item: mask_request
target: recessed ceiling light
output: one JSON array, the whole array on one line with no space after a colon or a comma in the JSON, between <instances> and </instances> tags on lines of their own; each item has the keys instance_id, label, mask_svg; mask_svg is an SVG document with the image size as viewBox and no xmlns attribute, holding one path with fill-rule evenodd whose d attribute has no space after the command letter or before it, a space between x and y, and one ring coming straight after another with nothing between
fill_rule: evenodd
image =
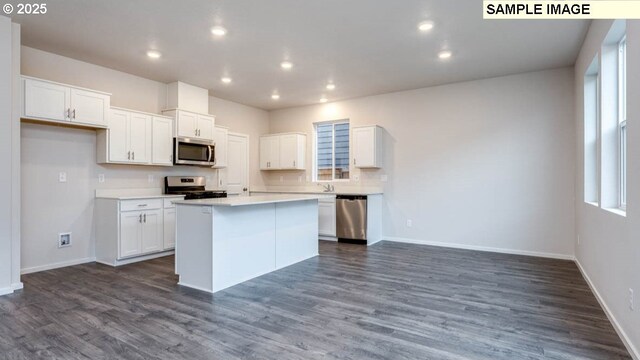
<instances>
[{"instance_id":1,"label":"recessed ceiling light","mask_svg":"<svg viewBox=\"0 0 640 360\"><path fill-rule=\"evenodd\" d=\"M161 53L157 51L153 50L148 50L146 54L149 58L156 59L160 58L161 57Z\"/></svg>"},{"instance_id":2,"label":"recessed ceiling light","mask_svg":"<svg viewBox=\"0 0 640 360\"><path fill-rule=\"evenodd\" d=\"M438 56L439 58L445 60L443 59L448 59L452 57L452 52L447 50L444 50L440 52L439 51Z\"/></svg>"},{"instance_id":3,"label":"recessed ceiling light","mask_svg":"<svg viewBox=\"0 0 640 360\"><path fill-rule=\"evenodd\" d=\"M280 99L280 95L276 94L272 94L271 98L274 100L278 100Z\"/></svg>"},{"instance_id":4,"label":"recessed ceiling light","mask_svg":"<svg viewBox=\"0 0 640 360\"><path fill-rule=\"evenodd\" d=\"M222 77L221 80L223 83L228 84L232 82L232 79L229 77Z\"/></svg>"},{"instance_id":5,"label":"recessed ceiling light","mask_svg":"<svg viewBox=\"0 0 640 360\"><path fill-rule=\"evenodd\" d=\"M329 100L325 97L322 97L320 100L321 103L325 103Z\"/></svg>"},{"instance_id":6,"label":"recessed ceiling light","mask_svg":"<svg viewBox=\"0 0 640 360\"><path fill-rule=\"evenodd\" d=\"M289 70L293 67L293 65L292 63L288 61L285 61L280 64L282 69Z\"/></svg>"},{"instance_id":7,"label":"recessed ceiling light","mask_svg":"<svg viewBox=\"0 0 640 360\"><path fill-rule=\"evenodd\" d=\"M433 29L434 27L434 23L431 21L425 21L418 24L418 29L423 32L427 32Z\"/></svg>"},{"instance_id":8,"label":"recessed ceiling light","mask_svg":"<svg viewBox=\"0 0 640 360\"><path fill-rule=\"evenodd\" d=\"M327 83L326 89L330 90L334 90L336 86L334 85L336 84L330 83L328 85Z\"/></svg>"},{"instance_id":9,"label":"recessed ceiling light","mask_svg":"<svg viewBox=\"0 0 640 360\"><path fill-rule=\"evenodd\" d=\"M225 28L218 26L214 26L216 27L211 28L211 33L216 36L221 37L225 35L226 35L227 31Z\"/></svg>"}]
</instances>

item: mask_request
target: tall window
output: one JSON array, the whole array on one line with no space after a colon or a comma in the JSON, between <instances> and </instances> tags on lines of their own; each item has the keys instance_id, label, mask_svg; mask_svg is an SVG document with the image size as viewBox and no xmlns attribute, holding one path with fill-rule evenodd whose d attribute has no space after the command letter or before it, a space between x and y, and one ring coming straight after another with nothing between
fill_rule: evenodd
<instances>
[{"instance_id":1,"label":"tall window","mask_svg":"<svg viewBox=\"0 0 640 360\"><path fill-rule=\"evenodd\" d=\"M336 121L319 123L315 125L316 144L315 175L314 173L315 181L324 181L345 180L349 180L349 124L348 120Z\"/></svg>"},{"instance_id":2,"label":"tall window","mask_svg":"<svg viewBox=\"0 0 640 360\"><path fill-rule=\"evenodd\" d=\"M599 64L598 57L595 57L586 72L584 78L584 201L592 204L597 205L599 201L599 182L597 169L598 163L598 153L599 107Z\"/></svg>"},{"instance_id":3,"label":"tall window","mask_svg":"<svg viewBox=\"0 0 640 360\"><path fill-rule=\"evenodd\" d=\"M619 103L618 120L619 150L619 177L620 181L619 198L619 204L621 209L626 209L626 187L627 165L627 87L626 40L626 36L618 43L618 74L619 94L618 99Z\"/></svg>"}]
</instances>

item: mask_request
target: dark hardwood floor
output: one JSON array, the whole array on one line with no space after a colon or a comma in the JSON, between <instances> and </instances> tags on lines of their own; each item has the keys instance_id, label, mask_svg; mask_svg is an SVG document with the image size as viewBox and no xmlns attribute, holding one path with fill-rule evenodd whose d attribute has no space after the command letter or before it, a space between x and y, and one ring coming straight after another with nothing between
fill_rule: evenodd
<instances>
[{"instance_id":1,"label":"dark hardwood floor","mask_svg":"<svg viewBox=\"0 0 640 360\"><path fill-rule=\"evenodd\" d=\"M172 256L117 268L96 264L87 264L23 276L25 289L0 299L0 359L60 358L104 359L488 359L631 359L573 262L509 255L385 242L369 247L321 242L320 256L212 295L176 286Z\"/></svg>"}]
</instances>

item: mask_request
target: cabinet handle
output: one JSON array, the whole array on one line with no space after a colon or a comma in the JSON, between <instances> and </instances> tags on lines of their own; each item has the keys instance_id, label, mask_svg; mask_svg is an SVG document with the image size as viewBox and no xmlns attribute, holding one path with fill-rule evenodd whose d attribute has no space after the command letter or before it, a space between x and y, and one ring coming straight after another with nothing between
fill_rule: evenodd
<instances>
[{"instance_id":1,"label":"cabinet handle","mask_svg":"<svg viewBox=\"0 0 640 360\"><path fill-rule=\"evenodd\" d=\"M73 112L73 119L76 119L76 109L74 109Z\"/></svg>"},{"instance_id":2,"label":"cabinet handle","mask_svg":"<svg viewBox=\"0 0 640 360\"><path fill-rule=\"evenodd\" d=\"M146 220L146 212L143 216L144 220L144 223L148 222Z\"/></svg>"},{"instance_id":3,"label":"cabinet handle","mask_svg":"<svg viewBox=\"0 0 640 360\"><path fill-rule=\"evenodd\" d=\"M71 110L69 107L66 112L66 118L69 118L70 120L71 116Z\"/></svg>"},{"instance_id":4,"label":"cabinet handle","mask_svg":"<svg viewBox=\"0 0 640 360\"><path fill-rule=\"evenodd\" d=\"M139 217L139 223L142 223L142 214L140 214Z\"/></svg>"},{"instance_id":5,"label":"cabinet handle","mask_svg":"<svg viewBox=\"0 0 640 360\"><path fill-rule=\"evenodd\" d=\"M296 165L296 161L293 161L293 166L295 169Z\"/></svg>"},{"instance_id":6,"label":"cabinet handle","mask_svg":"<svg viewBox=\"0 0 640 360\"><path fill-rule=\"evenodd\" d=\"M132 160L135 160L135 152L132 152Z\"/></svg>"},{"instance_id":7,"label":"cabinet handle","mask_svg":"<svg viewBox=\"0 0 640 360\"><path fill-rule=\"evenodd\" d=\"M139 204L138 207L144 207L148 206L148 204Z\"/></svg>"},{"instance_id":8,"label":"cabinet handle","mask_svg":"<svg viewBox=\"0 0 640 360\"><path fill-rule=\"evenodd\" d=\"M194 130L194 135L197 136L198 134L197 129Z\"/></svg>"},{"instance_id":9,"label":"cabinet handle","mask_svg":"<svg viewBox=\"0 0 640 360\"><path fill-rule=\"evenodd\" d=\"M131 151L128 151L128 156L127 154L128 160L131 160Z\"/></svg>"},{"instance_id":10,"label":"cabinet handle","mask_svg":"<svg viewBox=\"0 0 640 360\"><path fill-rule=\"evenodd\" d=\"M356 165L356 160L354 157L353 164Z\"/></svg>"}]
</instances>

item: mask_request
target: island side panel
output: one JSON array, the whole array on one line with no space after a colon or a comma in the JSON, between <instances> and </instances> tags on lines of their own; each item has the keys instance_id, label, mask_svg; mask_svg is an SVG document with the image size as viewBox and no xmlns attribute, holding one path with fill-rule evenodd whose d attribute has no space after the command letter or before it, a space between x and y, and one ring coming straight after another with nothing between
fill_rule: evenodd
<instances>
[{"instance_id":1,"label":"island side panel","mask_svg":"<svg viewBox=\"0 0 640 360\"><path fill-rule=\"evenodd\" d=\"M185 286L209 292L213 292L212 256L212 241L213 237L212 220L212 207L208 206L198 206L182 205L178 204L176 207L176 253L175 258L178 274L179 272L179 285Z\"/></svg>"},{"instance_id":2,"label":"island side panel","mask_svg":"<svg viewBox=\"0 0 640 360\"><path fill-rule=\"evenodd\" d=\"M318 246L319 242L318 227L318 199L274 204L276 205L276 268L279 269L310 258L318 255Z\"/></svg>"},{"instance_id":3,"label":"island side panel","mask_svg":"<svg viewBox=\"0 0 640 360\"><path fill-rule=\"evenodd\" d=\"M266 204L239 206L214 206L213 226L214 230L213 245L213 292L218 291L275 270L275 204Z\"/></svg>"},{"instance_id":4,"label":"island side panel","mask_svg":"<svg viewBox=\"0 0 640 360\"><path fill-rule=\"evenodd\" d=\"M367 246L372 245L382 240L382 218L383 196L379 194L369 195L367 198Z\"/></svg>"}]
</instances>

